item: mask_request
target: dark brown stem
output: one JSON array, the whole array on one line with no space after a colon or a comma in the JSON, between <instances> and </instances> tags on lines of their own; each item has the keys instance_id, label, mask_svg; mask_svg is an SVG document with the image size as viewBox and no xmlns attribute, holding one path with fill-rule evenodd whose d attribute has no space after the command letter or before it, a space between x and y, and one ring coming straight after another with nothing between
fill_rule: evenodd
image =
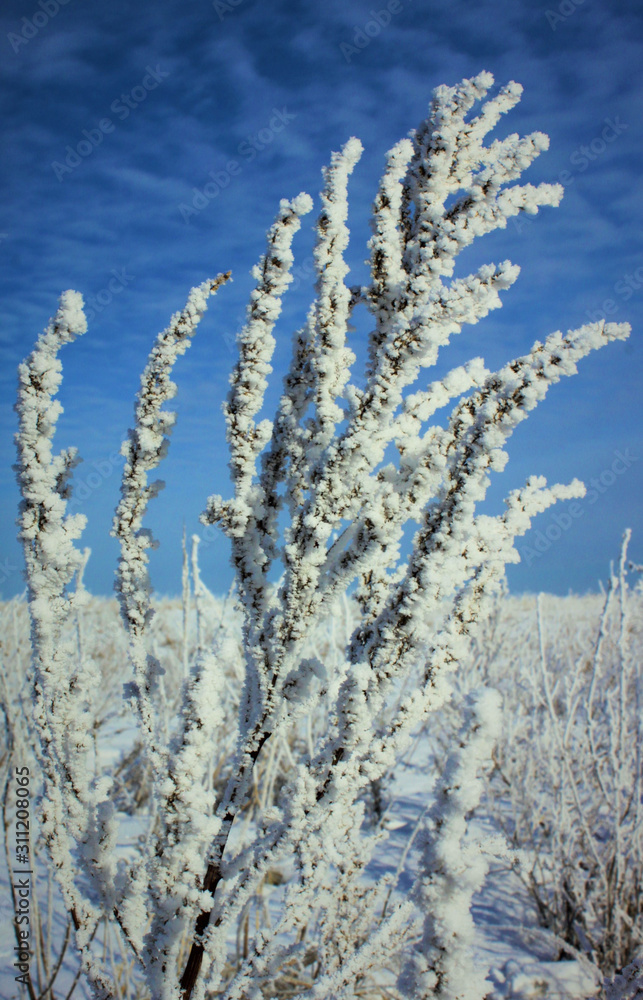
<instances>
[{"instance_id":1,"label":"dark brown stem","mask_svg":"<svg viewBox=\"0 0 643 1000\"><path fill-rule=\"evenodd\" d=\"M204 948L201 940L201 936L208 925L212 909L199 913L195 923L194 937L185 969L180 981L182 992L181 996L182 1000L189 1000L201 968ZM219 864L209 863L203 883L203 891L209 891L214 899L216 889L221 879L221 870Z\"/></svg>"},{"instance_id":2,"label":"dark brown stem","mask_svg":"<svg viewBox=\"0 0 643 1000\"><path fill-rule=\"evenodd\" d=\"M192 943L186 966L180 981L181 992L181 1000L189 1000L201 968L204 950L202 936L208 926L214 905L214 899L217 888L222 879L221 865L234 819L238 810L237 795L239 789L243 787L245 776L252 772L260 751L271 733L261 729L266 719L262 719L258 731L252 734L251 741L257 741L253 750L248 753L249 765L241 768L237 781L236 787L231 796L227 813L223 822L227 828L220 848L218 860L209 862L202 888L211 894L213 901L211 909L201 911L196 919Z\"/></svg>"}]
</instances>

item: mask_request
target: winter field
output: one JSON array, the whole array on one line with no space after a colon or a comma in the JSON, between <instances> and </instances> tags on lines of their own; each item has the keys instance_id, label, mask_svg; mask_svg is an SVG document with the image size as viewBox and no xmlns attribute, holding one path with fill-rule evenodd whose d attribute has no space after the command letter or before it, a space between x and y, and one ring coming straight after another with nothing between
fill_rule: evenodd
<instances>
[{"instance_id":1,"label":"winter field","mask_svg":"<svg viewBox=\"0 0 643 1000\"><path fill-rule=\"evenodd\" d=\"M82 583L90 548L78 546L87 518L68 510L78 458L75 446L53 452L62 370L59 352L88 330L83 295L70 288L17 374L19 532L30 599L3 605L0 702L7 727L1 751L5 858L3 995L11 1000L91 997L95 1000L371 1000L632 999L643 996L641 651L643 644L641 569L628 560L629 529L601 595L519 598L505 593L505 566L521 558L514 544L552 503L586 495L580 480L551 484L534 474L506 496L502 513L481 513L492 473L504 470L510 435L552 388L590 353L629 336L629 324L594 320L566 333L557 330L493 373L478 356L409 392L454 334L497 309L520 269L506 259L454 278L455 259L474 239L561 201L562 184L513 184L549 143L541 132L483 143L484 138L520 100L522 87L512 80L488 98L495 79L487 71L435 91L428 118L390 150L373 206L369 285L347 285L348 182L364 147L352 136L324 169L314 254L316 298L292 341L292 356L273 421L263 416L282 298L293 279L293 240L314 203L307 193L281 200L260 258L224 406L232 496L209 495L200 523L218 526L228 538L235 583L227 597L212 595L200 578L197 537L184 545L180 600L154 597L147 550L157 547L146 516L164 481L154 478L175 424L173 367L189 346L212 295L225 292L231 270L197 284L150 349L122 453L125 463L112 530L120 545L114 601L92 597ZM353 380L352 314L363 306L372 316L364 371ZM401 551L410 522L417 524L408 558Z\"/></svg>"},{"instance_id":2,"label":"winter field","mask_svg":"<svg viewBox=\"0 0 643 1000\"><path fill-rule=\"evenodd\" d=\"M464 947L473 947L475 969L488 977L490 999L637 997L636 985L603 988L603 978L626 966L641 949L643 926L639 891L643 842L641 816L641 668L643 649L643 590L623 556L601 596L502 596L454 676L454 701L425 721L407 752L365 793L361 835L372 844L370 860L361 873L351 872L340 894L335 891L342 876L341 859L305 924L275 964L266 997L308 997L316 982L348 959L358 943L373 938L372 966L354 978L351 996L373 998L401 996L398 978L422 934L423 898L417 882L436 837L423 837L444 809L435 807L444 790L439 777L453 768L454 739L482 689L499 691L502 701L502 729L490 756L479 753L484 782L453 844L461 870L444 889L459 912ZM24 599L2 603L1 702L6 723L1 742L4 839L0 916L2 927L0 993L6 999L87 997L61 897L51 874L39 829L41 775L32 734L28 608ZM115 600L88 596L75 617L72 636L79 665L93 665L99 678L90 696L94 774L114 770L113 796L119 819L118 864L135 857L140 836L153 824L149 786L132 717L121 696L128 673L127 639ZM198 577L188 579L186 559L182 599L158 599L150 632L152 652L163 668L164 725L170 738L180 709L182 684L197 656L210 649L224 667L223 715L206 779L219 794L225 787L234 750L243 668L241 619L235 598L212 596ZM264 823L281 810L289 775L314 749L328 725L329 695L318 694L310 711L281 738L264 746L251 801L234 823L234 856L247 862ZM283 924L283 941L288 944L288 927L283 922L285 893L299 878L295 857L284 855L238 912L225 959L229 978L240 972L266 928ZM350 598L344 597L317 633L308 635L306 654L324 663L330 692L347 670L345 651L358 616ZM114 927L102 922L97 931L103 956L124 1000L150 996L140 985L133 957ZM31 931L30 985L17 984L12 915L21 905L7 872L30 867L27 915ZM29 843L17 838L16 767L29 776ZM415 675L411 670L377 722L394 712ZM410 903L391 933L386 916L403 902ZM467 937L467 885L473 888L471 939ZM328 855L333 858L332 822L324 830Z\"/></svg>"}]
</instances>

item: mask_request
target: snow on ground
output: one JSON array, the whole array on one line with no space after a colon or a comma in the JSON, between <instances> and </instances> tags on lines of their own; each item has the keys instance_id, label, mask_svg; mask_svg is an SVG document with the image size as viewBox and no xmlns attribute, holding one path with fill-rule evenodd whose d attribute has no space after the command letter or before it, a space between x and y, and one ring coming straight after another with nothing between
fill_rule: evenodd
<instances>
[{"instance_id":1,"label":"snow on ground","mask_svg":"<svg viewBox=\"0 0 643 1000\"><path fill-rule=\"evenodd\" d=\"M582 1000L600 996L596 970L569 957L558 960L560 952L551 936L539 926L537 908L524 883L506 861L493 862L482 890L475 897L472 910L476 926L475 960L489 969L489 1000L529 1000L540 996L555 1000ZM144 827L146 805L145 776L138 766L134 729L117 702L126 675L127 657L115 601L92 598L81 619L84 654L95 658L104 681L97 695L97 774L121 760L119 802L123 822L119 847L124 857ZM390 780L377 789L368 807L386 832L384 844L367 869L367 878L373 882L400 868L395 894L409 895L418 858L412 839L427 808L450 723L448 717L428 721ZM521 676L515 657L522 656L527 666L535 654L537 639L534 627L535 600L531 598L505 598L496 620L484 632L475 649L471 678L488 682L501 659L502 670L496 670L507 690L520 691ZM13 730L24 733L27 725L19 720L21 697L28 660L28 626L25 602L14 601L0 606L3 637L1 651L5 693L13 719ZM550 642L563 654L577 644L594 642L601 602L600 597L547 598L543 603ZM177 701L183 669L182 615L180 601L161 600L153 627L153 649L166 669L166 691L170 712ZM22 1000L14 978L12 909L6 855L0 878L0 995L7 1000ZM65 922L41 852L36 861L36 893L43 931L54 963L65 934ZM470 823L468 836L477 841L498 830L498 810L489 809L486 797ZM222 627L234 631L236 623L222 600L212 600L206 628L209 643ZM318 646L327 660L350 632L350 609L345 605L346 621L333 623ZM70 945L64 957L55 996L64 996L78 968ZM12 765L27 758L34 775L38 770L28 745L15 747ZM268 907L277 906L282 892L278 886L267 894ZM73 997L87 997L86 988L78 982ZM9 852L12 817L6 812ZM252 821L247 821L245 835L252 835ZM1 763L7 766L6 739ZM279 877L288 877L288 867L285 863ZM37 802L32 817L37 822Z\"/></svg>"}]
</instances>

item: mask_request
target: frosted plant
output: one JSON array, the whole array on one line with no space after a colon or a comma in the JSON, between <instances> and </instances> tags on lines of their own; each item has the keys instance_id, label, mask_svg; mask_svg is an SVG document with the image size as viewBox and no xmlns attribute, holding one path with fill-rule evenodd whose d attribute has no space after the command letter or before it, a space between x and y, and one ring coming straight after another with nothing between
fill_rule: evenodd
<instances>
[{"instance_id":1,"label":"frosted plant","mask_svg":"<svg viewBox=\"0 0 643 1000\"><path fill-rule=\"evenodd\" d=\"M98 689L100 681L89 660L81 672L69 643L63 640L63 628L84 594L82 586L70 597L67 588L84 566L85 556L72 545L84 526L83 515L66 515L70 474L78 459L73 448L53 456L50 442L62 407L53 399L61 380L60 347L87 330L81 295L69 290L61 296L59 309L28 359L20 366L17 408L19 419L17 476L22 495L19 523L27 570L33 656L34 713L45 785L41 815L43 831L68 913L72 920L83 969L99 997L113 997L114 984L90 945L106 910L118 923L134 951L138 952L136 937L145 914L130 901L138 882L131 870L118 881L113 854L117 829L113 807L107 796L111 783L109 777L96 781L89 768L92 722L90 710L91 688ZM130 656L137 675L144 676L152 667L138 640L151 615L145 567L149 533L140 530L140 520L147 501L158 485L147 486L146 474L162 454L172 415L160 412L160 405L173 394L167 374L177 354L182 353L206 306L207 294L226 279L222 277L193 290L183 313L175 315L168 330L160 335L144 374L136 412L137 426L125 446L126 458L122 500L117 511L116 531L121 533L123 553L119 577L121 602L130 633ZM149 701L143 696L137 702L145 748L152 746Z\"/></svg>"},{"instance_id":2,"label":"frosted plant","mask_svg":"<svg viewBox=\"0 0 643 1000\"><path fill-rule=\"evenodd\" d=\"M347 185L363 147L352 137L325 169L315 250L316 296L303 327L294 336L292 361L274 420L260 419L275 344L274 329L292 273L292 240L313 203L307 194L282 201L255 278L225 411L234 496L209 498L203 521L220 525L230 540L243 621L244 666L236 745L226 789L218 795L209 774L222 717L221 693L226 682L223 659L201 648L184 685L183 706L168 742L162 732L160 665L149 650L148 627L152 612L146 550L152 542L142 518L159 485L146 478L164 455L173 417L160 408L171 395L170 369L195 329L208 293L228 276L199 287L156 344L142 378L133 431L124 446L126 465L114 529L122 545L117 585L134 673L126 694L137 721L153 787L149 831L134 862L116 861L117 816L109 800L109 779L92 784L86 773L87 746L64 735L76 729L90 681L71 686L66 652L55 640L73 598L65 596L79 559L71 543L82 525L63 516L73 454L50 458L58 345L85 328L78 293L66 293L57 318L21 374L19 473L24 498L21 527L27 557L34 640L37 719L47 780L45 797L51 849L95 996L115 996L116 989L90 947L100 918L117 921L154 1000L276 996L281 970L298 968L300 996L348 998L413 922L412 900L392 900L369 935L357 909L368 896L363 874L383 835L364 819L364 791L389 771L423 720L450 698L449 674L466 652L471 634L503 580L505 563L519 560L513 540L528 529L531 517L558 500L583 495L582 483L550 486L537 476L509 495L504 514L478 515L492 471L504 468L508 436L562 376L576 373L576 363L591 351L628 335L627 324L592 323L563 334L558 331L494 373L478 358L411 392L422 368L431 368L452 336L497 308L520 270L508 261L484 266L466 277L453 279L456 256L477 237L507 225L507 218L560 202L560 185L514 183L549 142L541 132L484 143L485 137L520 98L521 88L513 82L486 101L493 78L485 72L454 87L437 88L428 119L390 151L374 205L368 285L347 285ZM327 705L329 724L291 764L286 784L260 812L248 839L237 834L263 759L322 703ZM434 886L454 878L455 862L431 875L425 865L441 865L440 826L433 815L414 900L430 896L435 910L422 940L435 952L448 925L449 893ZM361 617L335 670L304 650L311 635L352 585ZM278 910L231 967L228 952L239 922L280 863L290 869L274 905ZM461 838L464 814L475 797L475 770L492 738L493 697L485 699L483 734L472 738L470 755L452 764L474 787L454 798L445 816ZM346 342L353 313L363 307L373 318L363 388L350 380L355 355ZM332 921L356 928L349 960L333 948ZM445 957L433 993L459 989L449 956ZM408 560L400 555L404 527L411 520L418 525ZM398 697L402 680L417 662L424 664L415 687ZM468 903L479 873L468 874L462 897ZM317 943L304 940L314 922L322 928ZM450 404L442 423L431 420ZM432 953L423 967L438 969ZM409 973L410 995L420 995Z\"/></svg>"},{"instance_id":3,"label":"frosted plant","mask_svg":"<svg viewBox=\"0 0 643 1000\"><path fill-rule=\"evenodd\" d=\"M489 680L503 690L507 723L495 753L497 771L490 787L491 811L514 844L527 852L521 875L537 909L539 919L560 955L579 957L598 979L613 976L640 956L643 939L643 907L640 890L643 867L641 684L642 587L628 582L628 547L631 531L625 531L617 568L611 573L602 604L588 623L578 613L563 632L552 608L545 616L541 594L531 614L533 640L530 648L521 623L520 654L502 647L488 665Z\"/></svg>"},{"instance_id":4,"label":"frosted plant","mask_svg":"<svg viewBox=\"0 0 643 1000\"><path fill-rule=\"evenodd\" d=\"M639 962L633 962L623 969L621 973L614 976L612 980L605 982L606 1000L639 1000L643 995L643 964Z\"/></svg>"},{"instance_id":5,"label":"frosted plant","mask_svg":"<svg viewBox=\"0 0 643 1000\"><path fill-rule=\"evenodd\" d=\"M486 995L491 984L473 962L474 923L469 911L474 893L482 888L488 869L487 859L480 843L464 843L467 826L466 817L479 803L482 787L479 773L490 760L493 746L500 733L500 699L497 692L491 689L468 699L456 745L446 762L438 786L434 804L421 833L422 853L421 872L416 889L420 911L424 914L424 933L401 978L401 985L408 995L451 997L455 1000L475 1000ZM494 845L494 854L505 845Z\"/></svg>"}]
</instances>

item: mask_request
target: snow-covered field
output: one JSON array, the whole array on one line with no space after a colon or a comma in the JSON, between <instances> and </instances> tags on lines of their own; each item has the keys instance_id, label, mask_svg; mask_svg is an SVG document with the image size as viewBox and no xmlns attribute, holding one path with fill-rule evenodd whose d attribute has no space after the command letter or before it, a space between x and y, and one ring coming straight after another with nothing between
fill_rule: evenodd
<instances>
[{"instance_id":1,"label":"snow-covered field","mask_svg":"<svg viewBox=\"0 0 643 1000\"><path fill-rule=\"evenodd\" d=\"M544 997L571 1000L602 996L602 973L620 969L640 950L643 925L639 895L642 860L640 690L643 643L643 595L639 586L621 592L617 577L607 594L582 597L503 597L457 675L452 707L430 717L388 779L372 785L367 796L364 831L379 838L364 877L332 927L324 919L324 907L311 915L306 956L283 966L275 980L275 997L304 996L320 971L320 954L349 953L352 939L374 932L391 902L411 895L435 778L443 769L468 695L483 686L497 689L503 700L503 732L487 769L483 799L470 818L467 840L476 850L490 853L488 874L473 903L475 965L488 973L490 999ZM2 702L7 724L0 744L4 798L5 849L0 884L0 995L8 1000L29 995L16 981L11 883L18 884L17 864L15 768L29 767L31 832L29 901L34 997L88 997L83 980L73 984L78 967L58 890L53 882L39 838L39 770L29 731L29 626L26 602L15 600L0 605ZM94 660L102 679L93 700L96 774L115 770L113 794L122 820L119 847L121 857L130 856L145 825L150 804L147 777L139 757L134 724L120 703L122 685L128 680L127 647L115 600L90 597L75 623L78 658ZM240 620L232 597L216 598L206 592L199 624L202 645L213 647L226 664L225 723L213 755L211 782L223 788L235 738L234 722L242 674ZM162 665L168 731L198 642L194 609L175 599L160 599L151 629L152 651ZM253 801L238 822L237 843L252 842L263 812L277 806L288 773L326 724L324 704L277 747L267 743ZM294 872L289 858L267 874L257 896L241 911L235 940L228 941L230 970L242 961L262 927L278 918L285 887ZM416 913L400 930L398 940L383 942L370 974L362 979L356 997L400 996L394 985L404 957L422 931L421 914ZM338 668L354 623L355 609L347 599L311 645L330 673ZM113 928L99 927L100 947L117 975L125 999L138 997L134 964ZM503 831L510 851L499 851L498 833Z\"/></svg>"}]
</instances>

